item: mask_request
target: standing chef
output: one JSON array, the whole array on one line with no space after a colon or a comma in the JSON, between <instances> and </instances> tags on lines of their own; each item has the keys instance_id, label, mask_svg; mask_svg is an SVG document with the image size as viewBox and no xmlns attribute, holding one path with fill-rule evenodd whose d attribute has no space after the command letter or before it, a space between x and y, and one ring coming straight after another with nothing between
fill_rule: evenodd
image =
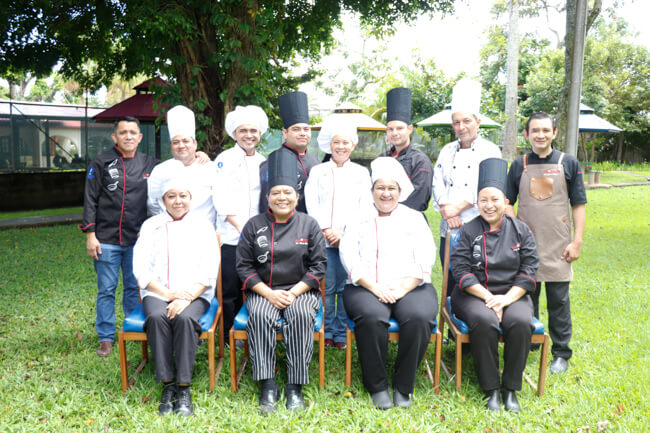
<instances>
[{"instance_id":1,"label":"standing chef","mask_svg":"<svg viewBox=\"0 0 650 433\"><path fill-rule=\"evenodd\" d=\"M222 282L223 294L224 330L230 330L234 316L242 305L241 282L235 268L236 249L242 228L250 218L258 214L260 195L260 166L266 159L256 150L262 136L268 130L268 119L261 107L250 105L248 106L238 106L231 112L226 115L225 124L226 131L236 142L235 146L220 153L215 160L218 184L223 186L220 190L216 190L213 199L218 210L217 221L217 231L221 237Z\"/></svg>"},{"instance_id":2,"label":"standing chef","mask_svg":"<svg viewBox=\"0 0 650 433\"><path fill-rule=\"evenodd\" d=\"M380 155L394 158L402 165L414 188L413 192L404 200L403 204L415 210L423 212L428 208L431 197L432 186L433 167L428 156L411 145L410 136L413 130L411 122L411 104L412 96L409 88L394 88L387 93L387 110L386 141L390 146L389 150Z\"/></svg>"},{"instance_id":3,"label":"standing chef","mask_svg":"<svg viewBox=\"0 0 650 433\"><path fill-rule=\"evenodd\" d=\"M441 213L440 234L440 258L442 263L444 256L445 237L448 229L455 230L459 229L461 225L468 222L479 215L476 205L477 194L478 168L481 161L488 158L501 158L501 152L495 144L479 136L478 131L481 123L479 115L481 92L481 84L475 80L467 79L462 79L454 87L452 95L452 127L458 139L444 146L439 155L435 166L433 180L433 207ZM450 295L455 284L450 274L448 290Z\"/></svg>"},{"instance_id":4,"label":"standing chef","mask_svg":"<svg viewBox=\"0 0 650 433\"><path fill-rule=\"evenodd\" d=\"M278 103L283 123L282 135L285 141L281 147L274 152L290 153L297 157L297 168L296 172L297 180L296 191L299 197L296 209L301 212L307 212L303 191L311 169L320 162L316 156L308 152L308 148L311 138L311 128L309 121L308 100L305 92L295 91L279 96ZM262 163L260 167L261 189L259 208L260 213L266 212L268 208L267 196L269 193L268 178L269 180L268 163Z\"/></svg>"},{"instance_id":5,"label":"standing chef","mask_svg":"<svg viewBox=\"0 0 650 433\"><path fill-rule=\"evenodd\" d=\"M572 330L569 296L569 285L573 276L571 263L579 258L585 225L586 197L582 171L576 158L553 149L552 142L558 133L553 117L546 113L540 112L531 115L525 125L524 134L530 143L532 151L514 161L509 169L507 197L511 204L508 211L514 216L513 206L519 196L518 218L527 223L535 235L541 262L537 276L537 289L533 295L535 316L539 318L539 294L541 282L545 282L549 322L549 333L553 343L551 351L554 358L550 365L550 373L560 373L567 370L572 351L569 346ZM571 219L573 223L573 237L571 230Z\"/></svg>"}]
</instances>

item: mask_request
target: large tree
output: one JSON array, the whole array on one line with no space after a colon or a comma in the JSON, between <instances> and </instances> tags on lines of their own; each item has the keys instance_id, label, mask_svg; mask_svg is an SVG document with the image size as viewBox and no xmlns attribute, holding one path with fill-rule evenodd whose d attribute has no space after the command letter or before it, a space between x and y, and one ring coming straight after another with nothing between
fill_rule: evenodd
<instances>
[{"instance_id":1,"label":"large tree","mask_svg":"<svg viewBox=\"0 0 650 433\"><path fill-rule=\"evenodd\" d=\"M109 85L116 74L126 79L141 73L166 76L174 86L158 91L165 92L167 103L183 102L195 111L200 127L199 139L208 153L214 155L221 149L225 135L223 129L225 113L241 102L259 104L270 112L274 99L279 93L295 88L299 82L311 79L313 74L309 67L303 69L303 75L293 71L299 58L308 64L319 57L332 43L332 30L343 11L356 12L362 21L378 30L390 28L396 21L409 21L423 14L450 10L454 0L420 0L408 2L387 0L219 0L118 0L112 1L50 0L10 0L0 11L0 77L9 66L18 71L31 71L38 75L48 73L58 61L61 65L61 73L93 91L102 84Z\"/></svg>"}]
</instances>

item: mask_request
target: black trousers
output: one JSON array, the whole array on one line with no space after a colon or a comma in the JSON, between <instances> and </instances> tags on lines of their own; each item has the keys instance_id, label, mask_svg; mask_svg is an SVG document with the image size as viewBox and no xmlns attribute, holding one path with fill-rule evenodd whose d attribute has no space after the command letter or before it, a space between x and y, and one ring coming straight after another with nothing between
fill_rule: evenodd
<instances>
[{"instance_id":1,"label":"black trousers","mask_svg":"<svg viewBox=\"0 0 650 433\"><path fill-rule=\"evenodd\" d=\"M233 324L234 318L237 313L243 304L242 283L236 270L236 246L223 244L221 247L221 265L222 279L223 301L224 331L224 335L227 335Z\"/></svg>"},{"instance_id":2,"label":"black trousers","mask_svg":"<svg viewBox=\"0 0 650 433\"><path fill-rule=\"evenodd\" d=\"M167 302L151 296L147 296L142 301L146 319L144 327L156 366L156 380L163 382L173 381L175 377L178 383L190 383L192 377L196 351L201 328L199 320L208 309L209 305L205 299L199 298L195 300L179 315L172 319L167 318ZM173 366L175 360L176 371Z\"/></svg>"},{"instance_id":3,"label":"black trousers","mask_svg":"<svg viewBox=\"0 0 650 433\"><path fill-rule=\"evenodd\" d=\"M389 318L394 318L400 325L400 337L392 382L393 388L404 394L413 393L417 369L426 352L438 311L437 295L433 286L428 283L417 287L393 304L383 304L369 291L362 287L349 284L345 286L343 296L345 309L348 315L355 323L355 333L364 386L368 392L373 393L388 389L388 383L386 370Z\"/></svg>"},{"instance_id":4,"label":"black trousers","mask_svg":"<svg viewBox=\"0 0 650 433\"><path fill-rule=\"evenodd\" d=\"M549 334L553 343L551 351L554 357L560 357L568 359L572 356L572 350L569 346L572 333L572 325L569 296L569 286L570 282L544 282L547 302L549 329ZM541 288L541 282L538 281L535 292L531 295L533 303L535 317L539 318L539 299Z\"/></svg>"},{"instance_id":5,"label":"black trousers","mask_svg":"<svg viewBox=\"0 0 650 433\"><path fill-rule=\"evenodd\" d=\"M499 377L499 360L498 347L500 334L498 326L502 326L505 345L504 350L504 366L501 381L501 388L516 391L521 389L523 373L525 368L530 348L533 329L532 322L533 306L529 295L525 295L504 309L502 320L500 324L494 311L486 307L485 302L479 298L458 289L452 296L452 307L454 314L468 324L471 343L471 351L481 388L486 392L500 388Z\"/></svg>"},{"instance_id":6,"label":"black trousers","mask_svg":"<svg viewBox=\"0 0 650 433\"><path fill-rule=\"evenodd\" d=\"M445 244L446 238L441 236L439 247L439 256L442 269L444 273L444 264ZM451 296L456 282L450 269L448 275L447 296ZM451 251L450 254L451 256Z\"/></svg>"}]
</instances>

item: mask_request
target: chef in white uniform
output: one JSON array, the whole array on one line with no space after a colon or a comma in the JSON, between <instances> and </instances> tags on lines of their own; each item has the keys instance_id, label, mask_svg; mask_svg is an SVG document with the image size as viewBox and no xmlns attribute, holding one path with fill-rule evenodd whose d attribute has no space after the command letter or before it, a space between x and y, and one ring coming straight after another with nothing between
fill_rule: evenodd
<instances>
[{"instance_id":1,"label":"chef in white uniform","mask_svg":"<svg viewBox=\"0 0 650 433\"><path fill-rule=\"evenodd\" d=\"M179 105L170 109L167 113L167 120L171 144L171 151L173 158L157 165L152 172L148 180L148 191L147 206L150 214L155 215L166 211L161 198L163 194L162 188L167 180L181 175L192 187L192 212L200 214L207 218L215 227L216 211L213 202L213 193L216 189L217 181L215 164L210 161L203 163L197 157L197 142L195 138L195 117L193 112L185 106Z\"/></svg>"},{"instance_id":2,"label":"chef in white uniform","mask_svg":"<svg viewBox=\"0 0 650 433\"><path fill-rule=\"evenodd\" d=\"M266 158L256 150L261 138L268 129L268 119L261 107L250 105L248 106L238 106L226 115L225 126L227 133L236 142L233 147L220 153L215 160L218 185L224 186L213 193L213 200L218 211L217 220L217 232L221 235L222 251L222 273L224 329L229 330L232 325L234 316L242 305L242 284L236 271L235 260L237 246L242 228L250 218L258 214L260 194L260 165Z\"/></svg>"},{"instance_id":3,"label":"chef in white uniform","mask_svg":"<svg viewBox=\"0 0 650 433\"><path fill-rule=\"evenodd\" d=\"M358 142L357 127L352 123L339 120L326 120L318 136L319 148L332 156L330 160L312 168L304 190L308 214L316 219L327 241L328 260L325 281L325 347L336 347L341 350L346 347L346 316L342 296L347 274L341 263L338 246L345 227L363 216L374 210L371 191L370 174L366 168L350 160L350 156Z\"/></svg>"},{"instance_id":4,"label":"chef in white uniform","mask_svg":"<svg viewBox=\"0 0 650 433\"><path fill-rule=\"evenodd\" d=\"M441 237L440 246L440 257L442 262L444 255L444 249L446 233L448 228L455 234L461 225L470 221L479 215L476 205L477 197L478 168L481 161L488 158L501 158L501 152L495 144L479 136L478 131L481 123L479 115L481 92L481 84L475 80L467 79L461 79L454 87L452 94L452 126L458 139L445 145L440 152L434 168L433 185L433 207L441 213L440 233ZM449 295L456 283L450 278L448 291Z\"/></svg>"}]
</instances>

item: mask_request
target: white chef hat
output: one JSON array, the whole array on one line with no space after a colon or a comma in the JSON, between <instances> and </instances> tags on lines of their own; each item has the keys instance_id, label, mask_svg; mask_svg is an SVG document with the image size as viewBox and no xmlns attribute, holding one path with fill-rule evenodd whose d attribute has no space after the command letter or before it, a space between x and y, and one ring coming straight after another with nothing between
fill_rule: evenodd
<instances>
[{"instance_id":1,"label":"white chef hat","mask_svg":"<svg viewBox=\"0 0 650 433\"><path fill-rule=\"evenodd\" d=\"M347 137L356 145L358 142L357 126L352 121L343 119L339 116L334 115L327 118L324 122L318 136L317 141L320 149L326 153L331 154L331 143L334 136Z\"/></svg>"},{"instance_id":2,"label":"white chef hat","mask_svg":"<svg viewBox=\"0 0 650 433\"><path fill-rule=\"evenodd\" d=\"M188 108L182 105L178 105L167 111L167 122L170 140L177 136L184 137L190 137L195 138L195 117L193 112Z\"/></svg>"},{"instance_id":3,"label":"white chef hat","mask_svg":"<svg viewBox=\"0 0 650 433\"><path fill-rule=\"evenodd\" d=\"M400 187L401 191L399 201L401 202L407 199L410 194L415 190L403 167L397 160L391 157L379 157L371 162L371 180L373 185L378 179L395 180Z\"/></svg>"},{"instance_id":4,"label":"white chef hat","mask_svg":"<svg viewBox=\"0 0 650 433\"><path fill-rule=\"evenodd\" d=\"M471 113L477 116L479 115L481 95L481 85L478 81L467 78L463 78L457 82L453 89L452 94L451 110L452 114L458 112Z\"/></svg>"},{"instance_id":5,"label":"white chef hat","mask_svg":"<svg viewBox=\"0 0 650 433\"><path fill-rule=\"evenodd\" d=\"M235 110L228 113L225 120L225 129L229 136L234 139L233 134L238 127L245 124L251 124L257 126L261 134L264 134L268 129L268 118L264 111L260 107L253 105L246 106L236 106Z\"/></svg>"},{"instance_id":6,"label":"white chef hat","mask_svg":"<svg viewBox=\"0 0 650 433\"><path fill-rule=\"evenodd\" d=\"M172 189L176 189L182 191L187 191L192 195L192 183L189 177L185 173L184 175L183 164L179 161L175 161L180 163L177 168L175 165L172 169L168 171L169 176L162 185L161 195L161 199L168 191Z\"/></svg>"}]
</instances>

